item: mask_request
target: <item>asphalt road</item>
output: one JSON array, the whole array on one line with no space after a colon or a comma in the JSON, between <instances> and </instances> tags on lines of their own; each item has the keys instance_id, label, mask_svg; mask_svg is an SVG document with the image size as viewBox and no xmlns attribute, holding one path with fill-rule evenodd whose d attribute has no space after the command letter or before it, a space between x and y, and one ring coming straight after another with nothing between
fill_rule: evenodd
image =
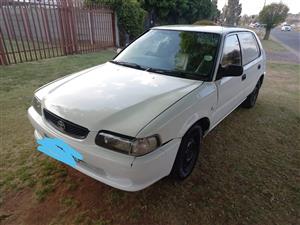
<instances>
[{"instance_id":1,"label":"asphalt road","mask_svg":"<svg viewBox=\"0 0 300 225\"><path fill-rule=\"evenodd\" d=\"M294 31L287 31L285 32L280 30L280 28L276 28L272 30L271 35L278 40L278 41L292 49L295 54L297 54L298 58L300 55L300 32Z\"/></svg>"}]
</instances>

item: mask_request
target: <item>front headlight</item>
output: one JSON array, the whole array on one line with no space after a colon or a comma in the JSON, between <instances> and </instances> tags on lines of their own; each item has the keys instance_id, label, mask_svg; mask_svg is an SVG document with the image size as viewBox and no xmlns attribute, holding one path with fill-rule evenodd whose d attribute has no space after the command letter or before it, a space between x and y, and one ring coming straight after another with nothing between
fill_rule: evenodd
<instances>
[{"instance_id":1,"label":"front headlight","mask_svg":"<svg viewBox=\"0 0 300 225\"><path fill-rule=\"evenodd\" d=\"M36 97L34 96L33 100L32 101L32 105L35 110L41 115L42 115L42 108L40 100Z\"/></svg>"},{"instance_id":2,"label":"front headlight","mask_svg":"<svg viewBox=\"0 0 300 225\"><path fill-rule=\"evenodd\" d=\"M99 132L95 140L96 144L102 147L116 151L126 154L135 156L139 156L144 155L150 152L151 152L160 146L160 141L157 135L152 136L144 138L135 138L117 134L115 134L108 132Z\"/></svg>"}]
</instances>

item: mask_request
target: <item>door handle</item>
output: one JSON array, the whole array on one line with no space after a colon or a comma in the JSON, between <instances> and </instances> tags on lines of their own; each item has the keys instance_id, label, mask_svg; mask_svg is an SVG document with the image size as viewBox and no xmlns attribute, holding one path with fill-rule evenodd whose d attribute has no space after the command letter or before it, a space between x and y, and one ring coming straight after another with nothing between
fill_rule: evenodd
<instances>
[{"instance_id":1,"label":"door handle","mask_svg":"<svg viewBox=\"0 0 300 225\"><path fill-rule=\"evenodd\" d=\"M257 68L259 71L261 69L261 65L259 64Z\"/></svg>"},{"instance_id":2,"label":"door handle","mask_svg":"<svg viewBox=\"0 0 300 225\"><path fill-rule=\"evenodd\" d=\"M243 74L241 79L242 79L243 82L246 78L247 77L246 74Z\"/></svg>"}]
</instances>

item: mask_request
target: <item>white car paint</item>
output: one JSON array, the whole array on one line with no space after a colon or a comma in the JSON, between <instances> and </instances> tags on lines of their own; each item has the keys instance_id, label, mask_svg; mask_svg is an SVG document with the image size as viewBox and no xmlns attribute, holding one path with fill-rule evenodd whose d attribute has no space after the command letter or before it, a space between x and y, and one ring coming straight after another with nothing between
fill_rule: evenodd
<instances>
[{"instance_id":1,"label":"white car paint","mask_svg":"<svg viewBox=\"0 0 300 225\"><path fill-rule=\"evenodd\" d=\"M292 29L293 28L289 25L284 25L281 27L281 31L291 31Z\"/></svg>"},{"instance_id":2,"label":"white car paint","mask_svg":"<svg viewBox=\"0 0 300 225\"><path fill-rule=\"evenodd\" d=\"M81 153L84 157L84 162L78 162L75 168L83 173L111 186L128 191L136 191L145 188L170 173L182 138L189 128L198 121L204 118L210 123L205 135L232 111L241 104L253 90L257 82L265 73L265 54L259 41L257 42L262 52L257 59L244 66L244 70L247 74L246 82L241 81L241 77L225 77L217 79L217 67L215 68L213 79L206 82L167 76L146 71L142 71L113 64L109 62L62 78L42 87L36 91L35 96L41 100L42 107L65 119L72 121L81 126L87 127L90 131L86 139L76 139L55 129L45 120L44 115L40 116L32 106L28 110L28 116L35 130L35 138L39 139L45 136L60 138ZM135 157L106 149L95 144L95 139L99 130L106 130L138 138L146 137L154 134L158 134L163 145L154 151L143 156ZM217 59L217 66L222 57L222 51L226 36L236 34L241 31L250 32L257 38L254 33L245 29L232 28L225 31L220 27L205 28L198 26L165 26L158 29L201 31L210 32L219 32L222 36ZM259 63L261 69L253 69Z\"/></svg>"},{"instance_id":3,"label":"white car paint","mask_svg":"<svg viewBox=\"0 0 300 225\"><path fill-rule=\"evenodd\" d=\"M45 97L39 96L43 101L43 106L55 114L70 121L76 121L77 124L84 127L88 127L90 131L99 131L99 128L130 136L135 136L139 130L153 118L157 116L164 110L179 99L199 86L203 82L180 78L170 77L125 67L108 62L78 76L53 88Z\"/></svg>"}]
</instances>

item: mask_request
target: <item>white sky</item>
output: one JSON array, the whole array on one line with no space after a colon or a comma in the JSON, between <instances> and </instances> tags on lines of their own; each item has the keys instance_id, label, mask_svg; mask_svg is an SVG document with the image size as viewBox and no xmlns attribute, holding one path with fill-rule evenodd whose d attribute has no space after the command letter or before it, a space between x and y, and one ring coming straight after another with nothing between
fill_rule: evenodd
<instances>
[{"instance_id":1,"label":"white sky","mask_svg":"<svg viewBox=\"0 0 300 225\"><path fill-rule=\"evenodd\" d=\"M265 0L240 0L240 2L242 5L242 15L246 14L249 15L259 14L259 13L263 7L264 3ZM269 4L275 2L277 3L282 2L288 6L290 10L289 13L291 13L296 14L300 12L300 0L266 0L266 4ZM225 3L227 3L227 0L218 0L218 9L221 11Z\"/></svg>"}]
</instances>

